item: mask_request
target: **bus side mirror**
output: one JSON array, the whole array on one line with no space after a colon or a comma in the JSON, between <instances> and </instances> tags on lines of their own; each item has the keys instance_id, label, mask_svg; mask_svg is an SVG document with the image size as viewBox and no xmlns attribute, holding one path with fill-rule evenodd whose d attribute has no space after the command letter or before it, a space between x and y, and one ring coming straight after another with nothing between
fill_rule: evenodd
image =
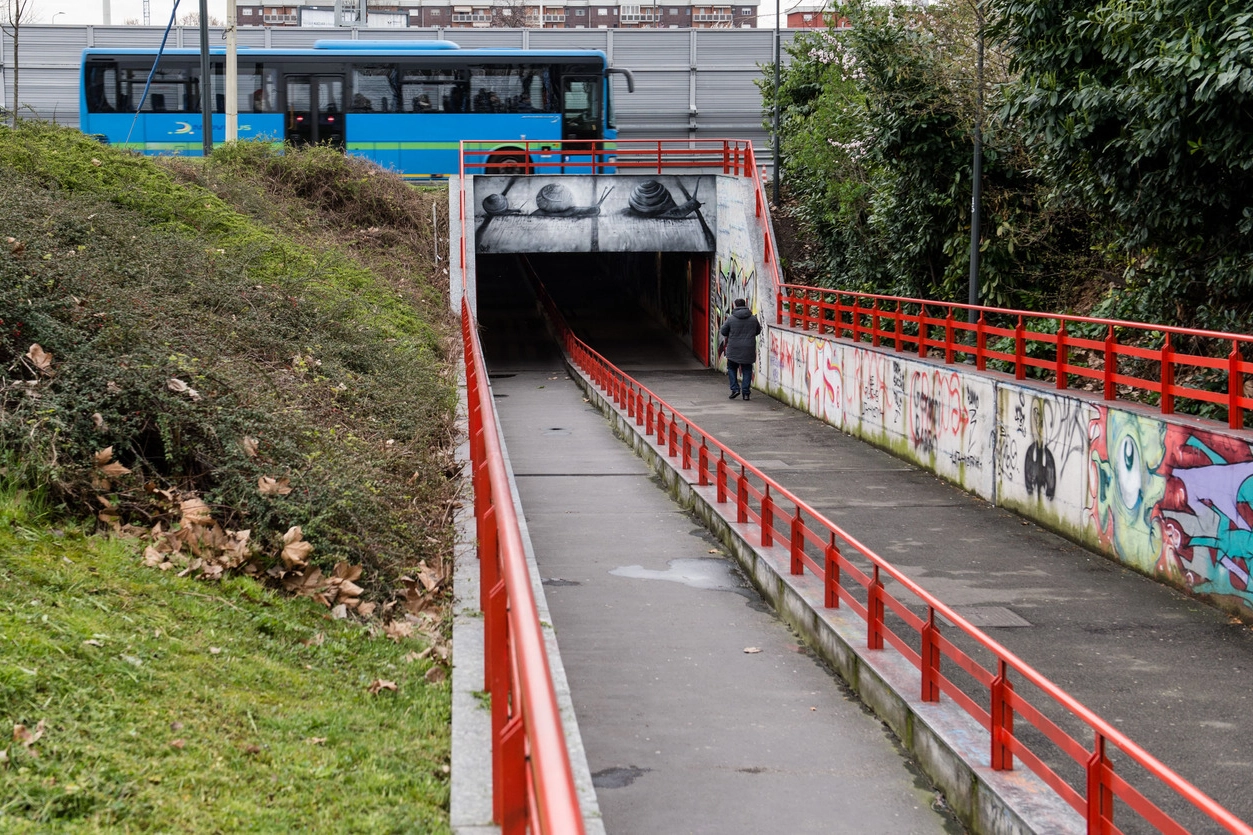
<instances>
[{"instance_id":1,"label":"bus side mirror","mask_svg":"<svg viewBox=\"0 0 1253 835\"><path fill-rule=\"evenodd\" d=\"M629 93L633 93L635 85L632 72L626 69L611 67L607 69L607 74L620 74L625 76Z\"/></svg>"}]
</instances>

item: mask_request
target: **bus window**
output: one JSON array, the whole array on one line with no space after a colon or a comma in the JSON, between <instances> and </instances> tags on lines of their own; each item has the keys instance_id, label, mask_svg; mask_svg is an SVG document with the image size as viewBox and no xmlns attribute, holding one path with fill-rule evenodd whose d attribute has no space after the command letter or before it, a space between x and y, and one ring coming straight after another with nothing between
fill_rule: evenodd
<instances>
[{"instance_id":1,"label":"bus window","mask_svg":"<svg viewBox=\"0 0 1253 835\"><path fill-rule=\"evenodd\" d=\"M396 75L395 67L390 65L364 65L354 68L352 82L351 112L390 112L396 110L397 93L393 86L392 80Z\"/></svg>"},{"instance_id":2,"label":"bus window","mask_svg":"<svg viewBox=\"0 0 1253 835\"><path fill-rule=\"evenodd\" d=\"M557 112L555 97L551 89L550 74L546 66L532 65L490 66L471 67L470 81L472 112L498 113Z\"/></svg>"},{"instance_id":3,"label":"bus window","mask_svg":"<svg viewBox=\"0 0 1253 835\"><path fill-rule=\"evenodd\" d=\"M271 113L278 112L277 104L278 98L277 93L278 87L277 68L266 68L264 64L251 65L240 64L238 86L239 92L238 113Z\"/></svg>"},{"instance_id":4,"label":"bus window","mask_svg":"<svg viewBox=\"0 0 1253 835\"><path fill-rule=\"evenodd\" d=\"M184 66L160 66L153 75L146 99L141 104L139 100L143 93L152 67L133 67L122 69L121 91L124 99L130 102L128 112L134 112L134 108L139 105L142 112L195 112L198 107L198 101L189 91L189 68Z\"/></svg>"},{"instance_id":5,"label":"bus window","mask_svg":"<svg viewBox=\"0 0 1253 835\"><path fill-rule=\"evenodd\" d=\"M84 84L86 105L89 112L113 112L118 110L118 89L117 69L115 64L103 62L92 62L87 65Z\"/></svg>"},{"instance_id":6,"label":"bus window","mask_svg":"<svg viewBox=\"0 0 1253 835\"><path fill-rule=\"evenodd\" d=\"M423 69L402 67L400 74L400 106L403 111L412 113L465 112L468 99L466 82L463 71L448 69Z\"/></svg>"},{"instance_id":7,"label":"bus window","mask_svg":"<svg viewBox=\"0 0 1253 835\"><path fill-rule=\"evenodd\" d=\"M577 139L600 138L600 104L602 81L600 77L564 77L563 82L563 108L565 127L564 138Z\"/></svg>"}]
</instances>

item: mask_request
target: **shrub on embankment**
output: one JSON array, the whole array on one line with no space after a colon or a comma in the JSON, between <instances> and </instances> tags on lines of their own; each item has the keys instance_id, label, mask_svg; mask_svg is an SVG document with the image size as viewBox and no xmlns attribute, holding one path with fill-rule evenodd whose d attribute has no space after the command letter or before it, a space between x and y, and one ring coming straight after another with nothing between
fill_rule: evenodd
<instances>
[{"instance_id":1,"label":"shrub on embankment","mask_svg":"<svg viewBox=\"0 0 1253 835\"><path fill-rule=\"evenodd\" d=\"M450 578L456 342L434 251L445 195L413 189L367 164L325 149L283 151L247 143L221 148L208 161L146 159L100 145L72 131L29 123L0 131L0 537L0 719L20 727L0 759L0 827L60 825L138 829L428 829L446 825L448 728L446 581ZM189 577L225 578L189 591ZM369 625L327 622L355 613ZM287 601L272 592L280 587L305 597ZM218 668L229 653L232 675Z\"/></svg>"},{"instance_id":2,"label":"shrub on embankment","mask_svg":"<svg viewBox=\"0 0 1253 835\"><path fill-rule=\"evenodd\" d=\"M424 559L433 567L446 548L447 474L454 396L447 313L431 269L431 196L326 149L281 155L261 145L223 148L207 166L187 161L164 163L110 150L70 132L28 124L0 136L0 229L9 240L0 260L0 366L5 373L0 399L0 442L10 454L7 477L20 486L42 486L71 514L98 513L106 524L148 526L171 515L169 491L200 496L224 529L249 529L259 553L278 558L284 532L297 524L314 547L313 560L328 567L341 560L362 566L380 580Z\"/></svg>"}]
</instances>

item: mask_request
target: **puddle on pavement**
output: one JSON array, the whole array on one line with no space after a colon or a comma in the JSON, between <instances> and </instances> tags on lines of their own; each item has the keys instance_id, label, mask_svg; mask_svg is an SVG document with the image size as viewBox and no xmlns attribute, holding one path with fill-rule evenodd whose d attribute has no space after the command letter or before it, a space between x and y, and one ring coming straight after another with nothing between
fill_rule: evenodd
<instances>
[{"instance_id":1,"label":"puddle on pavement","mask_svg":"<svg viewBox=\"0 0 1253 835\"><path fill-rule=\"evenodd\" d=\"M638 565L619 567L609 572L611 575L636 579L657 580L676 582L695 588L710 590L722 590L740 593L744 590L743 585L725 560L702 558L698 559L679 559L668 561L669 569L664 571L644 568Z\"/></svg>"},{"instance_id":2,"label":"puddle on pavement","mask_svg":"<svg viewBox=\"0 0 1253 835\"><path fill-rule=\"evenodd\" d=\"M651 771L651 769L637 767L632 765L627 767L614 767L595 772L592 776L593 786L597 788L623 788L630 785L639 777Z\"/></svg>"}]
</instances>

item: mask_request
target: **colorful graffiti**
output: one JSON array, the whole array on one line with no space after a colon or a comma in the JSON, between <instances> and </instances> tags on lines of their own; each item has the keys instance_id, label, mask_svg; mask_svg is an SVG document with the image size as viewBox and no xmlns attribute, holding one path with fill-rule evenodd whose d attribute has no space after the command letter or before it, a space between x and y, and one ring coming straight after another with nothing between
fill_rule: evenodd
<instances>
[{"instance_id":1,"label":"colorful graffiti","mask_svg":"<svg viewBox=\"0 0 1253 835\"><path fill-rule=\"evenodd\" d=\"M734 300L738 298L746 298L749 307L755 314L760 315L756 291L755 267L751 261L746 261L736 254L718 257L716 277L711 288L710 315L710 357L717 357L718 331L722 324L731 314Z\"/></svg>"},{"instance_id":2,"label":"colorful graffiti","mask_svg":"<svg viewBox=\"0 0 1253 835\"><path fill-rule=\"evenodd\" d=\"M1242 439L1103 408L1092 430L1092 470L1090 490L1094 518L1102 544L1108 544L1121 561L1147 572L1155 572L1195 592L1228 599L1245 608L1253 608L1253 451Z\"/></svg>"}]
</instances>

